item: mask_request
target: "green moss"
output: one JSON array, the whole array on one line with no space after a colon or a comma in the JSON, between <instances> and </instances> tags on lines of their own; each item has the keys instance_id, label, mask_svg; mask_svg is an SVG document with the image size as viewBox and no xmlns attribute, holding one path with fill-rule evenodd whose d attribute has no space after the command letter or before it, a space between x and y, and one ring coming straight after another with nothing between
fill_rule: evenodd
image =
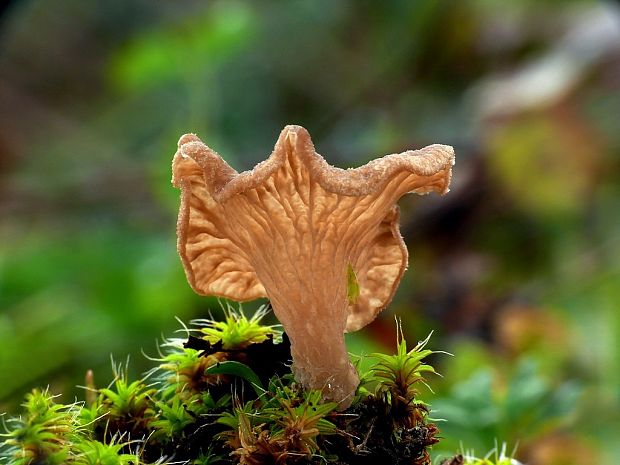
<instances>
[{"instance_id":1,"label":"green moss","mask_svg":"<svg viewBox=\"0 0 620 465\"><path fill-rule=\"evenodd\" d=\"M228 307L224 321L200 320L185 328L186 337L165 339L160 345L158 357L152 359L157 365L138 380L128 380L127 366L113 364L113 380L108 387L96 388L92 382L92 373L87 376L86 402L67 405L56 404L53 396L45 391L36 391L26 396L23 416L6 421L6 443L0 452L1 461L8 464L25 465L83 464L138 465L171 463L206 464L367 464L383 462L393 464L430 464L428 450L436 441L437 428L428 420L428 407L417 399L417 385L425 382L423 374L435 371L422 360L433 352L425 348L428 338L408 351L399 326L396 355L373 354L369 371L361 374L363 381L350 408L338 413L336 403L324 402L322 391L303 389L294 379L290 369L290 348L287 338L277 328L260 324L267 308L248 318L243 312Z\"/></svg>"},{"instance_id":2,"label":"green moss","mask_svg":"<svg viewBox=\"0 0 620 465\"><path fill-rule=\"evenodd\" d=\"M80 440L81 427L78 417L80 408L78 404L65 405L57 404L54 400L54 396L48 392L35 389L24 398L22 417L9 419L7 426L8 432L4 435L5 439L4 457L10 459L10 463L17 465L40 464L54 465L66 463L73 445Z\"/></svg>"},{"instance_id":3,"label":"green moss","mask_svg":"<svg viewBox=\"0 0 620 465\"><path fill-rule=\"evenodd\" d=\"M269 311L269 306L263 306L258 309L252 317L248 318L241 309L237 310L228 304L224 309L225 321L216 321L212 319L197 320L193 321L200 326L200 332L203 339L213 344L221 343L224 349L230 350L243 348L251 344L263 342L271 337L277 340L281 337L282 332L278 326L270 326L261 324L261 321Z\"/></svg>"},{"instance_id":4,"label":"green moss","mask_svg":"<svg viewBox=\"0 0 620 465\"><path fill-rule=\"evenodd\" d=\"M506 444L504 443L501 448L496 447L488 453L483 458L479 458L470 453L461 453L449 459L442 461L440 465L521 465L519 462L506 453Z\"/></svg>"}]
</instances>

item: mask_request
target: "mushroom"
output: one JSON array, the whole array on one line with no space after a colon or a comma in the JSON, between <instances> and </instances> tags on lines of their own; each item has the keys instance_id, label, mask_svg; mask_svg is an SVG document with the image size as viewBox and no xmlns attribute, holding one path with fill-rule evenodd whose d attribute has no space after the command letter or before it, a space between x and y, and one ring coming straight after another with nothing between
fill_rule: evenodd
<instances>
[{"instance_id":1,"label":"mushroom","mask_svg":"<svg viewBox=\"0 0 620 465\"><path fill-rule=\"evenodd\" d=\"M343 333L359 330L373 320L390 302L407 265L407 250L399 232L397 200L406 193L447 192L454 158L452 146L436 145L379 158L359 168L345 170L331 166L316 152L308 132L300 126L285 126L270 157L249 171L238 173L194 134L182 135L173 162L173 185L181 189L181 203L178 221L178 250L190 285L197 293L244 301L267 297L290 339L295 378L306 388L322 389L326 399L339 402L342 410L350 404L360 378L349 360Z\"/></svg>"}]
</instances>

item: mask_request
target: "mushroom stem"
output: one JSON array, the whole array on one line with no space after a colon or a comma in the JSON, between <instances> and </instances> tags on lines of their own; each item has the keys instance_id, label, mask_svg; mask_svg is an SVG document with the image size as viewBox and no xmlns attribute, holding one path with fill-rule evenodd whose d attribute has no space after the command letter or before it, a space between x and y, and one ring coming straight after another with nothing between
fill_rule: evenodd
<instances>
[{"instance_id":1,"label":"mushroom stem","mask_svg":"<svg viewBox=\"0 0 620 465\"><path fill-rule=\"evenodd\" d=\"M291 342L291 352L293 360L293 371L297 380L306 388L322 390L326 399L339 403L339 408L343 410L351 404L352 397L359 383L359 376L349 360L344 337L348 304L344 276L344 272L341 279L325 282L309 283L304 292L298 293L295 299L291 299L288 293L285 298L272 292L269 296L275 314L285 327ZM300 313L304 314L306 318L299 318Z\"/></svg>"}]
</instances>

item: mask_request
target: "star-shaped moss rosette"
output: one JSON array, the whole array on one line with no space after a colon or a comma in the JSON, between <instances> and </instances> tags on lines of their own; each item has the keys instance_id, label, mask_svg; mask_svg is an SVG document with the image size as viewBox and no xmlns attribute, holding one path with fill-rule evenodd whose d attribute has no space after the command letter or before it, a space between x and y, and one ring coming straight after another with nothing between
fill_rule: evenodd
<instances>
[{"instance_id":1,"label":"star-shaped moss rosette","mask_svg":"<svg viewBox=\"0 0 620 465\"><path fill-rule=\"evenodd\" d=\"M359 168L344 170L330 166L316 151L307 131L299 126L287 126L281 133L271 156L249 171L238 173L195 135L185 135L180 139L173 163L173 184L182 190L178 223L178 249L189 283L197 293L245 301L267 296L290 339L295 378L307 388L322 389L326 398L340 403L341 410L349 405L359 381L358 374L349 361L343 333L360 329L373 320L390 302L407 265L407 250L399 232L397 200L406 193L447 193L454 157L452 146L436 145L379 158Z\"/></svg>"}]
</instances>

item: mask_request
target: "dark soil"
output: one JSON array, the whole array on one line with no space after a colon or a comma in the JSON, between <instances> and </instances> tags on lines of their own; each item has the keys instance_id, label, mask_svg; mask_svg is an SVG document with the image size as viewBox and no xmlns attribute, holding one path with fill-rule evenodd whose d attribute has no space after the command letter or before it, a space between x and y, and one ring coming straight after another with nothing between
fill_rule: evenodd
<instances>
[{"instance_id":1,"label":"dark soil","mask_svg":"<svg viewBox=\"0 0 620 465\"><path fill-rule=\"evenodd\" d=\"M355 464L364 465L368 464L421 465L430 463L427 451L428 447L438 442L437 436L438 430L434 424L420 424L411 428L407 428L395 421L389 406L385 404L383 399L371 396L343 413L341 420L336 422L343 434L333 437L326 438L323 442L323 448L339 458L335 463L341 465Z\"/></svg>"}]
</instances>

